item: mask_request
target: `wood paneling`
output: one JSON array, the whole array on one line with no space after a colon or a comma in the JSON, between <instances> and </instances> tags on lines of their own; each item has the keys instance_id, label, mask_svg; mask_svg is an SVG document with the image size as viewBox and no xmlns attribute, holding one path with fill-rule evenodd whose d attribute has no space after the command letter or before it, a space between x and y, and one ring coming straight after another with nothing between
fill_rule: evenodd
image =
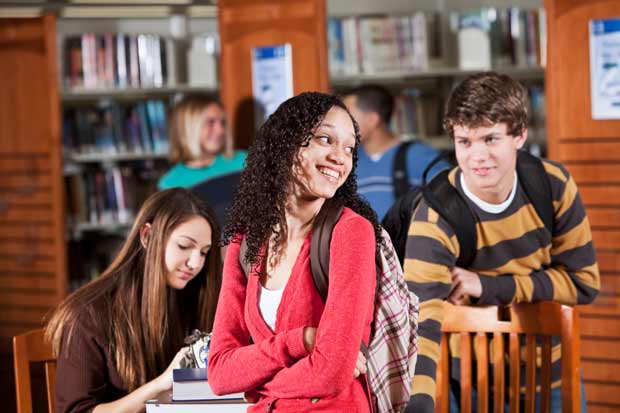
<instances>
[{"instance_id":1,"label":"wood paneling","mask_svg":"<svg viewBox=\"0 0 620 413\"><path fill-rule=\"evenodd\" d=\"M591 226L595 227L620 228L620 205L615 207L601 206L586 206L587 213ZM618 188L611 188L609 192L609 203L615 205L619 203L618 196ZM588 193L598 190L596 187L585 187L582 185L579 189L581 193L586 199L590 200L592 196ZM606 191L605 187L602 191Z\"/></svg>"},{"instance_id":2,"label":"wood paneling","mask_svg":"<svg viewBox=\"0 0 620 413\"><path fill-rule=\"evenodd\" d=\"M548 145L550 157L564 163L577 183L590 220L601 276L601 291L593 305L582 307L582 366L589 412L600 413L620 411L620 120L592 120L591 113L590 76L589 65L589 23L591 19L620 17L620 1L600 0L545 0L548 20L548 63L546 71L546 92Z\"/></svg>"},{"instance_id":3,"label":"wood paneling","mask_svg":"<svg viewBox=\"0 0 620 413\"><path fill-rule=\"evenodd\" d=\"M222 100L230 116L236 147L247 148L254 139L254 113L252 96L251 55L252 48L259 46L266 46L289 43L292 47L294 95L304 91L329 91L328 79L325 0L258 0L254 1L220 0L218 4L219 16L219 28L222 47L220 70L222 74L221 92Z\"/></svg>"},{"instance_id":4,"label":"wood paneling","mask_svg":"<svg viewBox=\"0 0 620 413\"><path fill-rule=\"evenodd\" d=\"M618 411L616 406L608 406L604 404L600 404L593 402L589 402L588 405L588 413L617 413Z\"/></svg>"},{"instance_id":5,"label":"wood paneling","mask_svg":"<svg viewBox=\"0 0 620 413\"><path fill-rule=\"evenodd\" d=\"M608 404L613 406L614 405L620 405L620 384L595 383L591 383L585 382L585 390L589 401Z\"/></svg>"},{"instance_id":6,"label":"wood paneling","mask_svg":"<svg viewBox=\"0 0 620 413\"><path fill-rule=\"evenodd\" d=\"M12 336L43 326L43 316L66 295L67 289L65 254L63 198L64 194L61 161L60 122L55 21L52 16L33 19L0 19L0 344L0 358L11 358L10 340ZM3 403L3 411L14 411L13 368L0 374L0 396L9 403Z\"/></svg>"},{"instance_id":7,"label":"wood paneling","mask_svg":"<svg viewBox=\"0 0 620 413\"><path fill-rule=\"evenodd\" d=\"M581 139L573 141L566 141L560 142L558 157L563 159L567 162L600 160L598 161L620 161L620 153L617 152L617 147L620 143L620 137L619 139L599 140L595 140Z\"/></svg>"},{"instance_id":8,"label":"wood paneling","mask_svg":"<svg viewBox=\"0 0 620 413\"><path fill-rule=\"evenodd\" d=\"M620 274L620 245L617 251L597 251L597 259L600 271L602 272L615 273Z\"/></svg>"}]
</instances>

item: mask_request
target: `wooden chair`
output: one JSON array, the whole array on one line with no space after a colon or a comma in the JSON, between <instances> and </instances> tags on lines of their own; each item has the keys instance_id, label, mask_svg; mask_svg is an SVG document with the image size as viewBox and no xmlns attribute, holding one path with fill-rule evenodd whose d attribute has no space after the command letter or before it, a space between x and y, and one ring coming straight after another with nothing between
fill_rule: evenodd
<instances>
[{"instance_id":1,"label":"wooden chair","mask_svg":"<svg viewBox=\"0 0 620 413\"><path fill-rule=\"evenodd\" d=\"M493 362L495 371L493 384L494 400L493 413L503 413L505 402L505 349L504 339L508 337L509 373L508 399L511 413L518 413L520 396L520 335L525 335L526 350L525 371L525 412L535 412L536 374L536 335L542 339L541 354L542 363L540 368L541 412L549 412L551 386L551 336L560 336L562 348L561 364L562 372L562 411L572 413L580 412L580 347L578 310L552 302L542 302L533 304L519 304L508 307L489 306L485 307L453 306L447 303L442 329L442 336L437 381L436 412L449 412L449 351L448 334L460 334L460 356L461 412L468 413L472 411L472 335L477 365L477 384L478 413L489 412L489 350L488 333L493 334Z\"/></svg>"},{"instance_id":2,"label":"wooden chair","mask_svg":"<svg viewBox=\"0 0 620 413\"><path fill-rule=\"evenodd\" d=\"M30 371L30 362L45 362L46 387L49 413L55 413L55 407L54 402L55 396L56 362L53 356L51 345L44 340L44 329L38 329L13 337L13 344L16 394L17 406L17 413L32 413L32 397Z\"/></svg>"}]
</instances>

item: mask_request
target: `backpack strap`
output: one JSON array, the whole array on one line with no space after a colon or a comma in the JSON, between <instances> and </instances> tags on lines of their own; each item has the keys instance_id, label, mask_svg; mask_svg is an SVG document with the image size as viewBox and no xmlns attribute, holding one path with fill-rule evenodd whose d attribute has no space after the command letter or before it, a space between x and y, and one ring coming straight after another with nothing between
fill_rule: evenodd
<instances>
[{"instance_id":1,"label":"backpack strap","mask_svg":"<svg viewBox=\"0 0 620 413\"><path fill-rule=\"evenodd\" d=\"M394 158L392 174L393 184L395 199L402 197L408 191L410 187L408 170L407 169L407 154L409 147L415 142L411 141L406 141L401 143L400 143Z\"/></svg>"},{"instance_id":2,"label":"backpack strap","mask_svg":"<svg viewBox=\"0 0 620 413\"><path fill-rule=\"evenodd\" d=\"M329 278L330 244L334 227L342 215L344 208L342 204L327 200L316 217L313 226L310 253L310 261L313 280L316 288L323 301L326 302L328 290ZM360 344L360 350L369 359L369 352L367 344L362 340ZM375 255L375 262L377 271L376 275L379 276L381 267ZM373 329L371 336L375 333ZM378 289L375 289L376 296Z\"/></svg>"},{"instance_id":3,"label":"backpack strap","mask_svg":"<svg viewBox=\"0 0 620 413\"><path fill-rule=\"evenodd\" d=\"M548 231L553 235L554 223L554 214L552 190L548 175L540 158L534 156L522 150L518 152L517 163L517 173L526 194L532 203L539 217L540 217Z\"/></svg>"},{"instance_id":4,"label":"backpack strap","mask_svg":"<svg viewBox=\"0 0 620 413\"><path fill-rule=\"evenodd\" d=\"M333 229L343 213L344 205L332 203L328 199L322 207L313 224L310 253L310 258L311 270L315 286L324 303L326 301L328 289L328 281L330 254L330 246Z\"/></svg>"},{"instance_id":5,"label":"backpack strap","mask_svg":"<svg viewBox=\"0 0 620 413\"><path fill-rule=\"evenodd\" d=\"M477 241L475 217L466 202L458 192L455 186L451 184L448 178L450 170L443 170L437 175L427 184L422 187L423 195L426 201L451 227L454 231L459 242L460 252L455 265L462 268L470 268L476 253L476 241Z\"/></svg>"}]
</instances>

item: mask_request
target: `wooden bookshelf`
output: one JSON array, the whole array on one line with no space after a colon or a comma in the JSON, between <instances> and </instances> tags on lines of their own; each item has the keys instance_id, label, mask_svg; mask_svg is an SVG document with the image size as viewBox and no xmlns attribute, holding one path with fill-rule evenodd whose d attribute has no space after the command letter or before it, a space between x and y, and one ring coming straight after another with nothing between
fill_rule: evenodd
<instances>
[{"instance_id":1,"label":"wooden bookshelf","mask_svg":"<svg viewBox=\"0 0 620 413\"><path fill-rule=\"evenodd\" d=\"M13 336L42 326L44 315L65 296L67 291L66 262L60 130L60 113L58 85L55 18L47 16L42 18L2 20L0 24L0 118L0 173L3 177L0 193L0 305L3 314L0 320L0 393L4 411L13 411L15 404L11 340Z\"/></svg>"},{"instance_id":2,"label":"wooden bookshelf","mask_svg":"<svg viewBox=\"0 0 620 413\"><path fill-rule=\"evenodd\" d=\"M79 102L98 101L103 99L124 100L130 100L130 101L149 98L166 97L177 94L200 93L210 94L216 96L219 94L219 89L192 85L178 85L174 86L167 86L155 88L129 88L87 89L83 88L77 89L64 89L61 93L60 97L64 103Z\"/></svg>"},{"instance_id":3,"label":"wooden bookshelf","mask_svg":"<svg viewBox=\"0 0 620 413\"><path fill-rule=\"evenodd\" d=\"M368 83L376 83L388 85L405 85L419 80L443 78L451 79L465 77L472 74L480 72L480 70L465 70L454 67L439 67L421 71L415 71L403 72L399 71L368 75L369 74L363 74L352 76L331 76L331 84L333 88L337 88L352 87ZM492 69L520 80L544 80L545 71L543 67L502 67Z\"/></svg>"},{"instance_id":4,"label":"wooden bookshelf","mask_svg":"<svg viewBox=\"0 0 620 413\"><path fill-rule=\"evenodd\" d=\"M122 152L115 153L85 153L65 154L64 157L66 163L75 163L79 164L86 163L109 163L133 161L167 159L169 155L168 153L143 152L144 153Z\"/></svg>"},{"instance_id":5,"label":"wooden bookshelf","mask_svg":"<svg viewBox=\"0 0 620 413\"><path fill-rule=\"evenodd\" d=\"M568 169L577 183L589 218L601 276L601 292L592 305L581 306L582 332L582 369L589 413L608 413L620 411L620 353L619 349L620 335L620 212L620 132L620 120L593 120L591 114L589 38L589 21L593 19L620 18L620 2L597 0L546 0L549 44L546 87L547 91L547 126L550 157L562 162Z\"/></svg>"}]
</instances>

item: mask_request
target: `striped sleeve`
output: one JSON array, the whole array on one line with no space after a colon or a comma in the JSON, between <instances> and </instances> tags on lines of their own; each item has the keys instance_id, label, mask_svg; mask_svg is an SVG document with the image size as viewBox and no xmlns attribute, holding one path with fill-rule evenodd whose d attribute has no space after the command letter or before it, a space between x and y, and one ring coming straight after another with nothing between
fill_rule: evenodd
<instances>
[{"instance_id":1,"label":"striped sleeve","mask_svg":"<svg viewBox=\"0 0 620 413\"><path fill-rule=\"evenodd\" d=\"M555 218L550 251L551 261L550 265L527 274L510 274L500 277L480 276L483 292L477 304L506 304L512 302L551 300L566 304L586 304L592 302L600 290L600 278L589 222L575 182L566 169L558 163L545 160L544 165L549 177L552 190Z\"/></svg>"},{"instance_id":2,"label":"striped sleeve","mask_svg":"<svg viewBox=\"0 0 620 413\"><path fill-rule=\"evenodd\" d=\"M455 264L459 246L456 236L434 210L429 208L422 200L413 217L409 230L404 263L404 272L409 288L420 298L419 351L412 386L412 396L407 411L426 412L434 412L437 362L439 358L439 349L441 337L441 324L443 317L443 300L448 296L451 286L451 269Z\"/></svg>"}]
</instances>

